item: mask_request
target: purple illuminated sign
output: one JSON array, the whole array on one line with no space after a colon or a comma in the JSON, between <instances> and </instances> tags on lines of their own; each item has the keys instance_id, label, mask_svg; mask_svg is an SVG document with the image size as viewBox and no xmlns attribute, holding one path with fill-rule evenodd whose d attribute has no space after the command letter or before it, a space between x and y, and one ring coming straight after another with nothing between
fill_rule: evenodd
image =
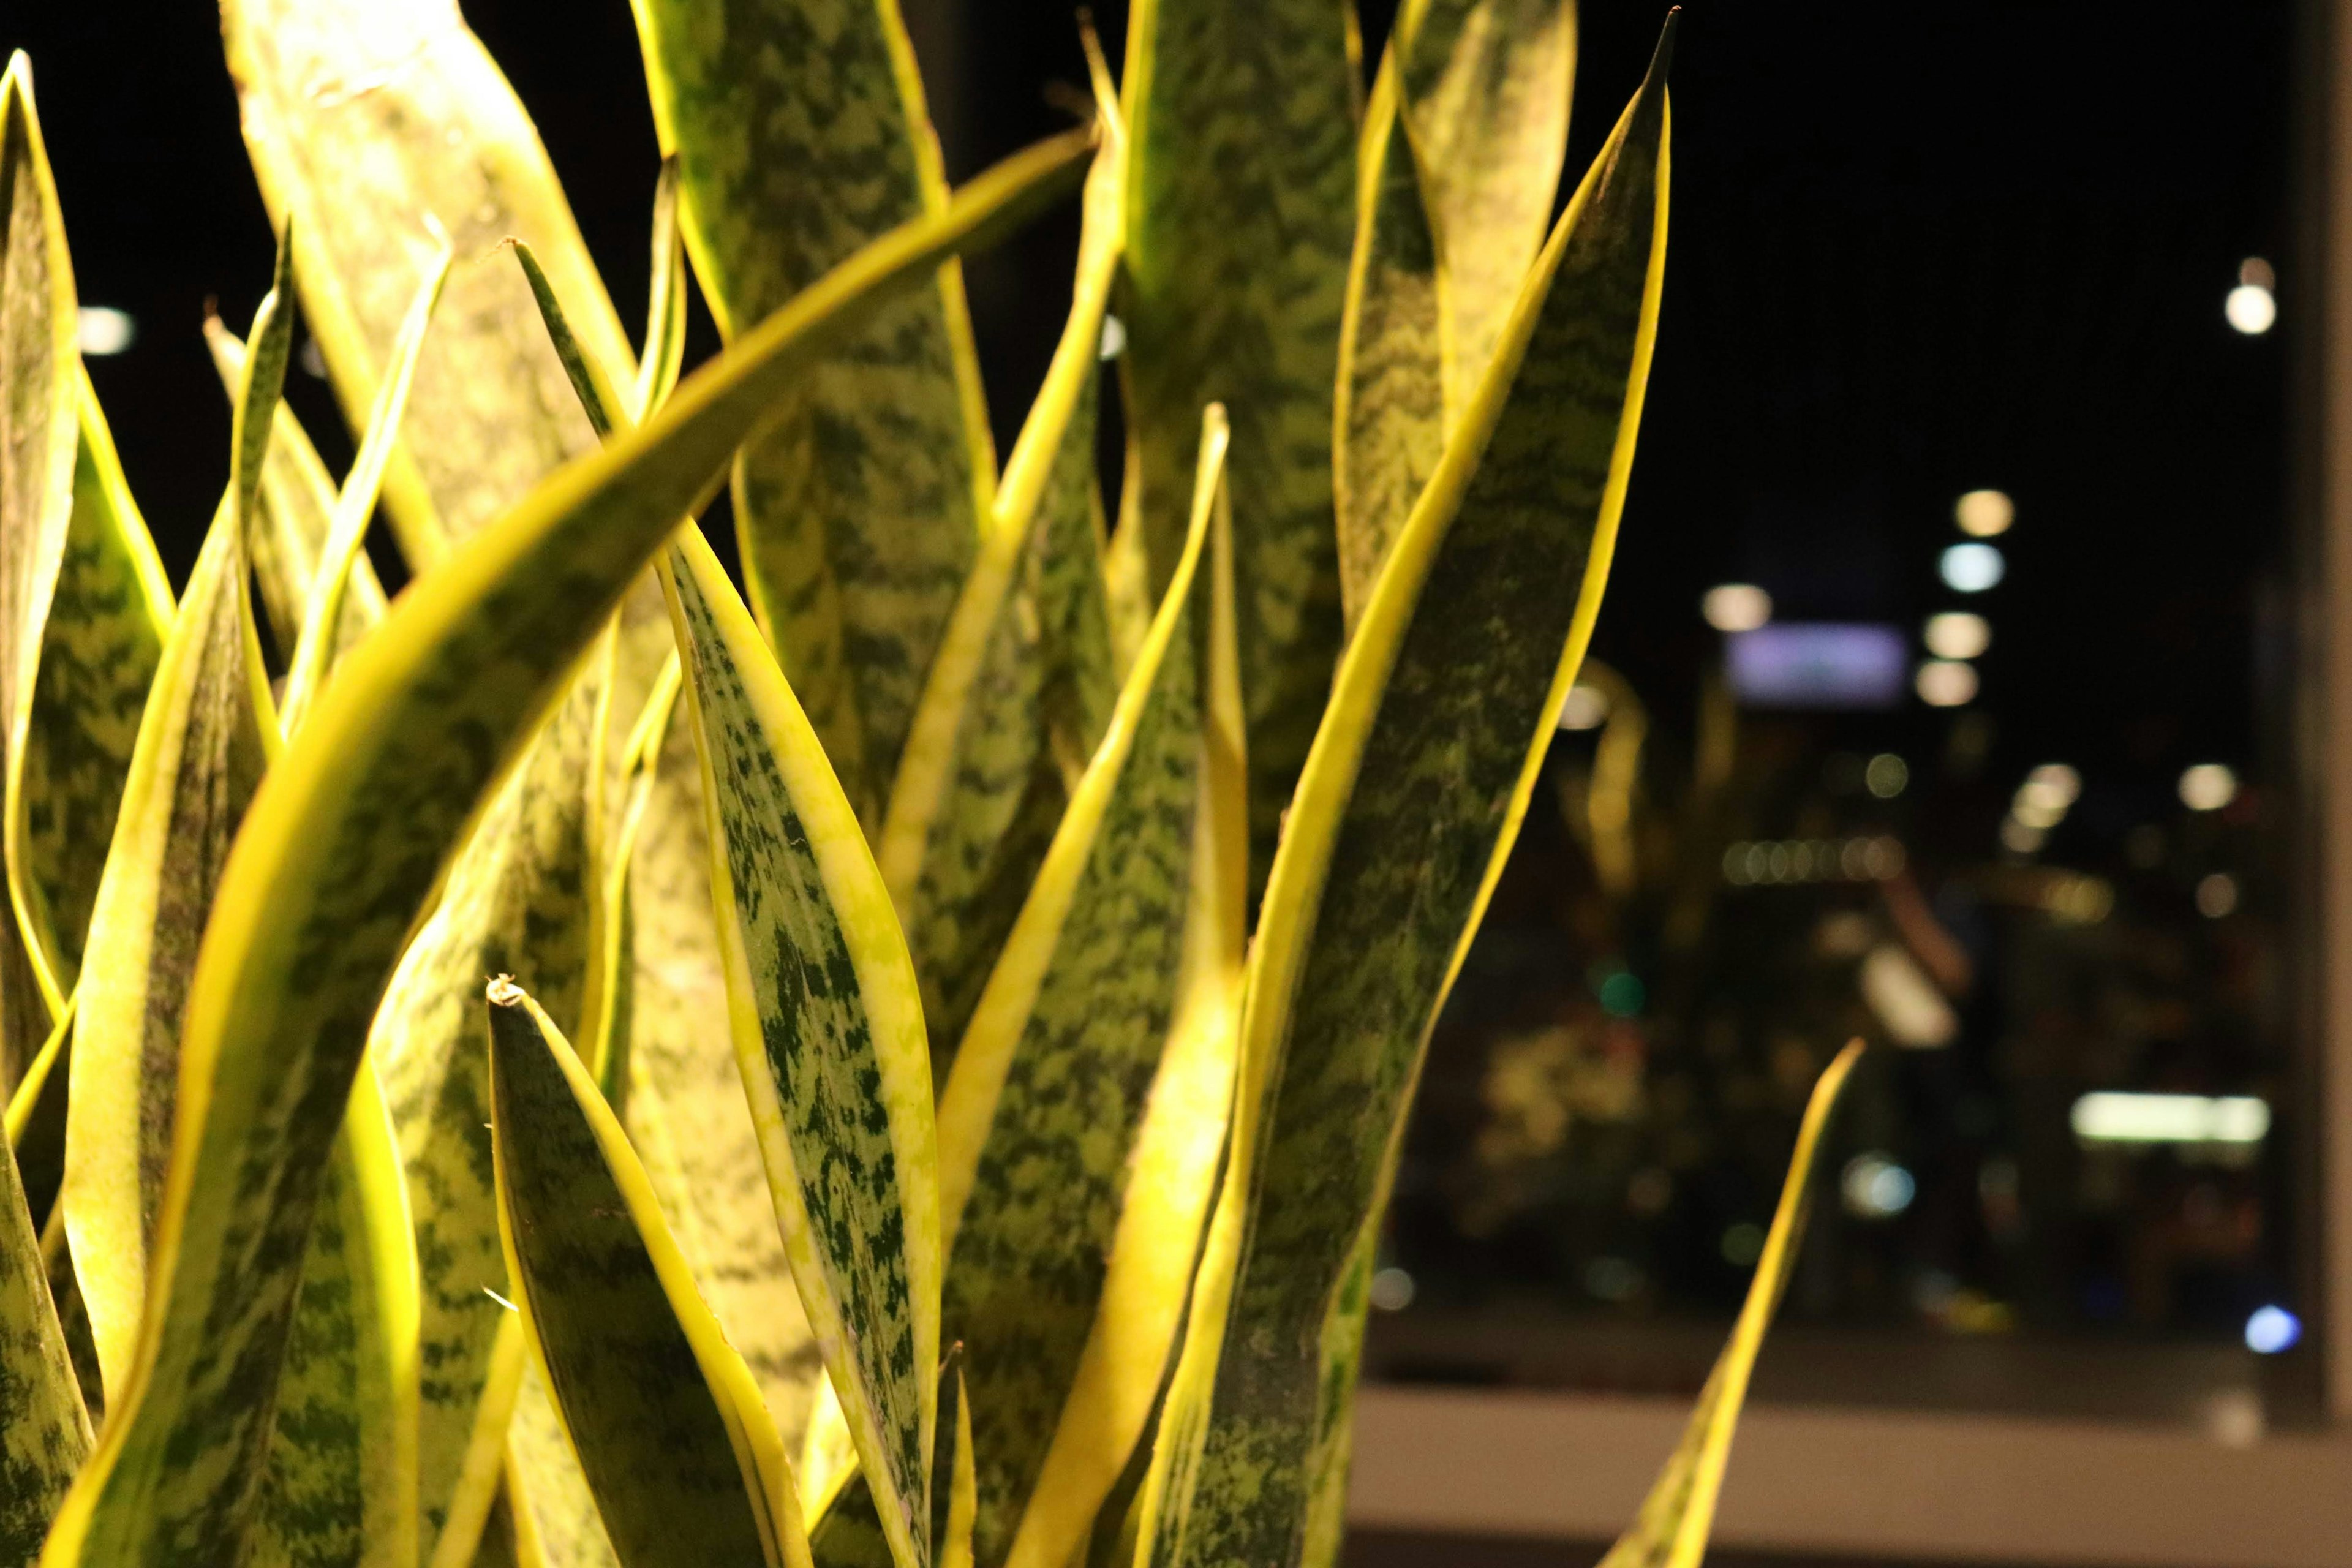
<instances>
[{"instance_id":1,"label":"purple illuminated sign","mask_svg":"<svg viewBox=\"0 0 2352 1568\"><path fill-rule=\"evenodd\" d=\"M1734 695L1749 707L1832 710L1884 709L1899 706L1905 696L1907 659L1907 641L1900 628L1882 624L1775 622L1756 629L1733 634L1727 638L1728 677Z\"/></svg>"}]
</instances>

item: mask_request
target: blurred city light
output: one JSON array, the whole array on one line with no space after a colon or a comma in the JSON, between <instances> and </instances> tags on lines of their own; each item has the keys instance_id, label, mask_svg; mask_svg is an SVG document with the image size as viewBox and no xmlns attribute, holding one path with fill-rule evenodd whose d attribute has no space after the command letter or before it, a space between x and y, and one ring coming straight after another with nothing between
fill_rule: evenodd
<instances>
[{"instance_id":1,"label":"blurred city light","mask_svg":"<svg viewBox=\"0 0 2352 1568\"><path fill-rule=\"evenodd\" d=\"M2150 1144L2255 1144L2264 1140L2271 1124L2271 1110L2263 1100L2247 1096L2211 1097L2189 1094L2117 1091L2098 1091L2081 1096L2073 1106L2070 1121L2077 1139L2087 1143Z\"/></svg>"},{"instance_id":2,"label":"blurred city light","mask_svg":"<svg viewBox=\"0 0 2352 1568\"><path fill-rule=\"evenodd\" d=\"M1720 632L1730 633L1750 631L1765 626L1771 618L1773 605L1769 592L1753 584L1722 584L1708 590L1702 599L1702 614L1706 623Z\"/></svg>"},{"instance_id":3,"label":"blurred city light","mask_svg":"<svg viewBox=\"0 0 2352 1568\"><path fill-rule=\"evenodd\" d=\"M2180 800L2189 810L2203 812L2219 810L2230 805L2238 793L2238 781L2232 770L2223 763L2209 763L2194 765L2185 770L2179 779L2178 788Z\"/></svg>"},{"instance_id":4,"label":"blurred city light","mask_svg":"<svg viewBox=\"0 0 2352 1568\"><path fill-rule=\"evenodd\" d=\"M1564 731L1579 731L1595 729L1606 721L1610 709L1609 698L1599 687L1579 683L1572 687L1563 702L1559 721L1559 728Z\"/></svg>"},{"instance_id":5,"label":"blurred city light","mask_svg":"<svg viewBox=\"0 0 2352 1568\"><path fill-rule=\"evenodd\" d=\"M2244 1325L2244 1342L2248 1349L2259 1354L2268 1355L2280 1353L2293 1347L2302 1337L2302 1323L2295 1314L2277 1305L2267 1304L2254 1310Z\"/></svg>"},{"instance_id":6,"label":"blurred city light","mask_svg":"<svg viewBox=\"0 0 2352 1568\"><path fill-rule=\"evenodd\" d=\"M1995 546L1981 542L1968 542L1951 545L1942 552L1939 570L1944 583L1958 593L1977 593L1988 590L2000 584L2005 574L2005 559Z\"/></svg>"},{"instance_id":7,"label":"blurred city light","mask_svg":"<svg viewBox=\"0 0 2352 1568\"><path fill-rule=\"evenodd\" d=\"M2009 495L1996 489L1979 489L1968 492L1958 499L1955 508L1955 521L1962 531L1975 538L1991 538L2007 531L2014 522L2014 506Z\"/></svg>"},{"instance_id":8,"label":"blurred city light","mask_svg":"<svg viewBox=\"0 0 2352 1568\"><path fill-rule=\"evenodd\" d=\"M1840 1187L1844 1208L1855 1216L1867 1219L1885 1219L1907 1210L1916 1196L1916 1184L1911 1173L1885 1152L1872 1152L1854 1156L1843 1170Z\"/></svg>"},{"instance_id":9,"label":"blurred city light","mask_svg":"<svg viewBox=\"0 0 2352 1568\"><path fill-rule=\"evenodd\" d=\"M136 325L132 317L121 310L104 306L82 306L78 311L78 347L83 355L92 357L110 356L122 353L131 346L136 337Z\"/></svg>"},{"instance_id":10,"label":"blurred city light","mask_svg":"<svg viewBox=\"0 0 2352 1568\"><path fill-rule=\"evenodd\" d=\"M1933 655L1943 659L1964 660L1979 658L1990 645L1990 625L1983 616L1970 612L1953 611L1936 614L1926 622L1922 642Z\"/></svg>"},{"instance_id":11,"label":"blurred city light","mask_svg":"<svg viewBox=\"0 0 2352 1568\"><path fill-rule=\"evenodd\" d=\"M2277 311L2274 291L2276 281L2274 270L2267 259L2252 256L2241 262L2238 285L2225 298L2224 314L2231 326L2242 334L2252 336L2266 333L2275 322Z\"/></svg>"},{"instance_id":12,"label":"blurred city light","mask_svg":"<svg viewBox=\"0 0 2352 1568\"><path fill-rule=\"evenodd\" d=\"M1915 678L1916 690L1922 700L1934 707L1958 707L1973 700L1979 690L1979 679L1973 667L1966 663L1949 660L1930 660L1921 664Z\"/></svg>"}]
</instances>

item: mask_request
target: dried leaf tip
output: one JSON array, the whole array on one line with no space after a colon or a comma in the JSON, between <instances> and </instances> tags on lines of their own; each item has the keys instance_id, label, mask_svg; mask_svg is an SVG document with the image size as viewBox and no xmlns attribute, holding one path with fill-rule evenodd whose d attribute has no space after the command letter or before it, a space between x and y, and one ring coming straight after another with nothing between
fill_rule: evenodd
<instances>
[{"instance_id":1,"label":"dried leaf tip","mask_svg":"<svg viewBox=\"0 0 2352 1568\"><path fill-rule=\"evenodd\" d=\"M492 1005L509 1008L520 1005L527 1000L527 994L509 974L501 973L490 979L486 988L486 998Z\"/></svg>"}]
</instances>

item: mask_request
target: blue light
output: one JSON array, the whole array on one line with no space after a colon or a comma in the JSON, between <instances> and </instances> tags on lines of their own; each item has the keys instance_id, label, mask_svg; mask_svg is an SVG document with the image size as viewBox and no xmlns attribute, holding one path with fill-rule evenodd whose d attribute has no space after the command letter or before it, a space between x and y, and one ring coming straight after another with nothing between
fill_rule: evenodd
<instances>
[{"instance_id":1,"label":"blue light","mask_svg":"<svg viewBox=\"0 0 2352 1568\"><path fill-rule=\"evenodd\" d=\"M2277 1305L2264 1305L2254 1310L2247 1320L2244 1330L2244 1342L2249 1349L2259 1354L2275 1354L2288 1350L2300 1341L2303 1324L2294 1313Z\"/></svg>"},{"instance_id":2,"label":"blue light","mask_svg":"<svg viewBox=\"0 0 2352 1568\"><path fill-rule=\"evenodd\" d=\"M2000 583L2005 574L2005 560L1999 549L1986 542L1965 542L1952 545L1942 552L1939 574L1949 587L1962 594L1987 591Z\"/></svg>"}]
</instances>

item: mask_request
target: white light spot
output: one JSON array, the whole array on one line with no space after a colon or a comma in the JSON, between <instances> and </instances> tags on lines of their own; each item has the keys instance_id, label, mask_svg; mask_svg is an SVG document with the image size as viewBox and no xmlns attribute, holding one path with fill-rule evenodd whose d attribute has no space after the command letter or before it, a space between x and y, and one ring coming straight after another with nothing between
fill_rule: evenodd
<instances>
[{"instance_id":1,"label":"white light spot","mask_svg":"<svg viewBox=\"0 0 2352 1568\"><path fill-rule=\"evenodd\" d=\"M1921 663L1915 679L1915 687L1921 700L1933 707L1958 707L1973 700L1979 689L1979 679L1973 667L1964 662L1947 660L1931 660Z\"/></svg>"},{"instance_id":2,"label":"white light spot","mask_svg":"<svg viewBox=\"0 0 2352 1568\"><path fill-rule=\"evenodd\" d=\"M1864 781L1869 793L1878 799L1891 799L1899 795L1908 784L1908 766L1901 756L1892 753L1880 753L1871 758L1864 769Z\"/></svg>"},{"instance_id":3,"label":"white light spot","mask_svg":"<svg viewBox=\"0 0 2352 1568\"><path fill-rule=\"evenodd\" d=\"M2079 772L2069 764L2051 763L2039 765L2030 773L2020 793L2021 797L2028 794L2063 811L2070 807L2080 796L2082 783Z\"/></svg>"},{"instance_id":4,"label":"white light spot","mask_svg":"<svg viewBox=\"0 0 2352 1568\"><path fill-rule=\"evenodd\" d=\"M1596 686L1578 682L1572 687L1563 702L1559 720L1559 730L1575 731L1589 731L1599 727L1608 718L1610 704L1607 694Z\"/></svg>"},{"instance_id":5,"label":"white light spot","mask_svg":"<svg viewBox=\"0 0 2352 1568\"><path fill-rule=\"evenodd\" d=\"M1756 630L1769 622L1774 605L1768 591L1752 584L1724 584L1709 589L1702 600L1702 616L1715 629L1727 634Z\"/></svg>"},{"instance_id":6,"label":"white light spot","mask_svg":"<svg viewBox=\"0 0 2352 1568\"><path fill-rule=\"evenodd\" d=\"M2200 913L2209 919L2220 920L2234 912L2240 901L2240 891L2235 879L2224 872L2213 872L2200 879L2195 890L2195 902Z\"/></svg>"},{"instance_id":7,"label":"white light spot","mask_svg":"<svg viewBox=\"0 0 2352 1568\"><path fill-rule=\"evenodd\" d=\"M84 356L100 357L120 354L131 347L136 339L136 325L132 317L121 310L104 306L82 306L78 311L78 347Z\"/></svg>"},{"instance_id":8,"label":"white light spot","mask_svg":"<svg viewBox=\"0 0 2352 1568\"><path fill-rule=\"evenodd\" d=\"M2116 1091L2096 1091L2078 1098L2069 1116L2077 1140L2088 1143L2149 1144L2256 1144L2265 1139L2272 1121L2269 1105L2260 1099L2247 1096L2213 1097L2188 1094Z\"/></svg>"},{"instance_id":9,"label":"white light spot","mask_svg":"<svg viewBox=\"0 0 2352 1568\"><path fill-rule=\"evenodd\" d=\"M1959 1019L1928 975L1903 947L1890 941L1873 949L1861 963L1858 978L1862 997L1889 1037L1899 1046L1918 1050L1948 1047L1958 1035Z\"/></svg>"},{"instance_id":10,"label":"white light spot","mask_svg":"<svg viewBox=\"0 0 2352 1568\"><path fill-rule=\"evenodd\" d=\"M1127 332L1123 323L1118 317L1107 314L1103 320L1098 348L1098 358L1104 362L1115 361L1122 353L1127 342Z\"/></svg>"},{"instance_id":11,"label":"white light spot","mask_svg":"<svg viewBox=\"0 0 2352 1568\"><path fill-rule=\"evenodd\" d=\"M2017 855L2031 855L2039 851L2047 838L2046 829L2030 825L2013 816L2004 819L2000 829L2000 838L2003 847Z\"/></svg>"},{"instance_id":12,"label":"white light spot","mask_svg":"<svg viewBox=\"0 0 2352 1568\"><path fill-rule=\"evenodd\" d=\"M2227 806L2235 799L2240 786L2234 772L2224 763L2209 763L2192 765L2181 774L2178 786L2180 801L2192 811L2216 811Z\"/></svg>"},{"instance_id":13,"label":"white light spot","mask_svg":"<svg viewBox=\"0 0 2352 1568\"><path fill-rule=\"evenodd\" d=\"M1984 542L1967 542L1948 546L1940 556L1939 570L1943 582L1958 593L1975 593L1986 591L2000 584L2005 574L2005 560L1999 549Z\"/></svg>"},{"instance_id":14,"label":"white light spot","mask_svg":"<svg viewBox=\"0 0 2352 1568\"><path fill-rule=\"evenodd\" d=\"M2229 324L2242 334L2252 336L2265 334L2274 325L2277 314L2275 297L2269 289L2251 284L2242 284L2230 290L2225 300L2224 312Z\"/></svg>"},{"instance_id":15,"label":"white light spot","mask_svg":"<svg viewBox=\"0 0 2352 1568\"><path fill-rule=\"evenodd\" d=\"M1996 489L1979 489L1963 494L1955 504L1955 521L1962 531L1975 538L1990 538L2007 531L2014 522L2014 505L2008 494Z\"/></svg>"},{"instance_id":16,"label":"white light spot","mask_svg":"<svg viewBox=\"0 0 2352 1568\"><path fill-rule=\"evenodd\" d=\"M1369 1285L1368 1299L1371 1307L1383 1311L1401 1311L1410 1305L1416 1294L1416 1285L1411 1274L1402 1268L1391 1266L1376 1270Z\"/></svg>"},{"instance_id":17,"label":"white light spot","mask_svg":"<svg viewBox=\"0 0 2352 1568\"><path fill-rule=\"evenodd\" d=\"M2276 1354L2293 1347L2302 1337L2302 1323L2293 1312L2274 1304L2267 1304L2255 1310L2247 1320L2244 1330L2244 1342L2249 1349L2259 1354Z\"/></svg>"},{"instance_id":18,"label":"white light spot","mask_svg":"<svg viewBox=\"0 0 2352 1568\"><path fill-rule=\"evenodd\" d=\"M1916 1180L1909 1172L1886 1154L1874 1152L1857 1155L1844 1166L1839 1184L1843 1205L1849 1213L1864 1219L1885 1219L1900 1214L1909 1206L1916 1194Z\"/></svg>"},{"instance_id":19,"label":"white light spot","mask_svg":"<svg viewBox=\"0 0 2352 1568\"><path fill-rule=\"evenodd\" d=\"M1990 641L1990 625L1984 617L1972 612L1943 612L1930 617L1925 625L1922 639L1928 651L1939 658L1958 660L1974 659L1983 654Z\"/></svg>"}]
</instances>

